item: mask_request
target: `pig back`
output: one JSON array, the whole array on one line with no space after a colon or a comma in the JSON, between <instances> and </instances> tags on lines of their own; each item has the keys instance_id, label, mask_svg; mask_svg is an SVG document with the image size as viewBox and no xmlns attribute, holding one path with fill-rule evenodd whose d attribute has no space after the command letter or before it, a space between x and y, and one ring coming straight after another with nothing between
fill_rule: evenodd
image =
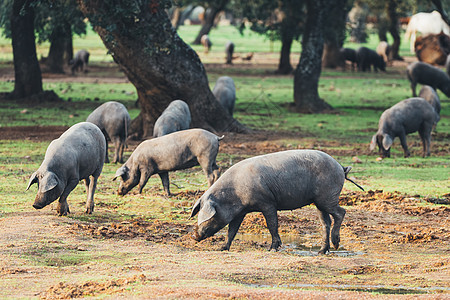
<instances>
[{"instance_id":1,"label":"pig back","mask_svg":"<svg viewBox=\"0 0 450 300\"><path fill-rule=\"evenodd\" d=\"M132 154L129 160L131 164L148 165L153 167L155 172L180 170L198 165L198 158L204 156L209 156L211 152L215 151L217 153L219 145L218 138L215 134L203 129L190 129L179 131L145 141L138 146Z\"/></svg>"},{"instance_id":2,"label":"pig back","mask_svg":"<svg viewBox=\"0 0 450 300\"><path fill-rule=\"evenodd\" d=\"M103 104L97 108L90 114L86 120L88 122L90 122L98 126L101 130L106 132L110 137L112 136L121 135L126 132L129 127L130 119L129 113L124 105L118 102L110 101Z\"/></svg>"},{"instance_id":3,"label":"pig back","mask_svg":"<svg viewBox=\"0 0 450 300\"><path fill-rule=\"evenodd\" d=\"M72 126L57 139L50 144L46 152L43 164L50 170L61 176L66 178L74 176L78 176L79 180L86 178L95 173L99 175L102 169L106 151L106 144L105 139L100 129L95 125L89 122L82 122Z\"/></svg>"},{"instance_id":4,"label":"pig back","mask_svg":"<svg viewBox=\"0 0 450 300\"><path fill-rule=\"evenodd\" d=\"M384 112L380 118L380 125L379 131L380 131L397 135L401 134L403 131L407 134L418 131L422 126L424 122L436 123L436 114L433 107L425 99L416 97L403 100L393 106Z\"/></svg>"},{"instance_id":5,"label":"pig back","mask_svg":"<svg viewBox=\"0 0 450 300\"><path fill-rule=\"evenodd\" d=\"M235 194L242 202L244 206L255 208L268 203L275 204L278 210L289 210L299 208L323 199L337 201L345 179L342 166L326 153L314 150L289 150L255 157L242 161L225 172L211 188L220 187L226 190L232 189Z\"/></svg>"}]
</instances>

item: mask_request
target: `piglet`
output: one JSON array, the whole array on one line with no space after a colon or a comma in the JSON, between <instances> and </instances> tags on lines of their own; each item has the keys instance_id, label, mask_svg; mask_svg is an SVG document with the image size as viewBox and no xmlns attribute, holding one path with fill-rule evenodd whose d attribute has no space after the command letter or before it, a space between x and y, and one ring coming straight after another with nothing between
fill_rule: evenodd
<instances>
[{"instance_id":1,"label":"piglet","mask_svg":"<svg viewBox=\"0 0 450 300\"><path fill-rule=\"evenodd\" d=\"M342 61L343 59L344 67L345 70L345 61L350 61L351 63L351 68L353 71L356 67L357 61L356 54L356 50L349 48L342 48L340 50L340 54Z\"/></svg>"},{"instance_id":2,"label":"piglet","mask_svg":"<svg viewBox=\"0 0 450 300\"><path fill-rule=\"evenodd\" d=\"M377 72L379 68L382 71L386 71L386 64L382 56L378 55L375 51L370 49L366 47L361 47L356 50L356 54L358 69L360 71L369 71L371 70L371 66L373 66L375 72Z\"/></svg>"},{"instance_id":3,"label":"piglet","mask_svg":"<svg viewBox=\"0 0 450 300\"><path fill-rule=\"evenodd\" d=\"M416 91L416 87L417 83L431 86L434 90L439 89L448 97L450 97L450 77L445 72L438 68L426 63L422 62L413 62L412 64L408 65L406 73L411 85L413 97L417 97Z\"/></svg>"},{"instance_id":4,"label":"piglet","mask_svg":"<svg viewBox=\"0 0 450 300\"><path fill-rule=\"evenodd\" d=\"M219 145L219 141L224 137L219 137L208 131L201 129L191 129L176 132L156 138L144 141L134 151L124 165L117 170L114 179L120 177L121 180L118 191L118 195L126 195L134 186L139 185L139 192L140 194L151 175L158 174L161 178L164 189L169 196L170 194L168 172L190 168L200 164L208 180L209 185L212 185L220 175L219 169L216 163L216 157L218 153Z\"/></svg>"},{"instance_id":5,"label":"piglet","mask_svg":"<svg viewBox=\"0 0 450 300\"><path fill-rule=\"evenodd\" d=\"M212 92L221 105L226 109L231 116L233 115L234 108L236 97L236 90L234 82L232 78L227 76L223 76L218 78Z\"/></svg>"},{"instance_id":6,"label":"piglet","mask_svg":"<svg viewBox=\"0 0 450 300\"><path fill-rule=\"evenodd\" d=\"M272 237L272 243L270 249L277 249L282 245L278 230L277 210L292 210L314 203L318 209L323 228L322 233L322 243L319 253L327 253L330 248L330 237L331 219L329 215L333 216L334 224L331 233L331 239L335 248L339 248L340 236L339 231L346 211L339 204L339 196L348 173L352 167L342 167L339 163L326 153L315 150L291 150L258 156L243 160L230 168L202 195L192 208L191 218L198 213L198 226L194 234L194 239L200 241L213 235L229 223L227 241L222 250L228 250L246 214L252 212L262 212L266 220L267 226Z\"/></svg>"},{"instance_id":7,"label":"piglet","mask_svg":"<svg viewBox=\"0 0 450 300\"><path fill-rule=\"evenodd\" d=\"M410 156L406 140L406 135L418 131L423 144L423 157L430 155L431 132L434 124L437 122L437 115L433 107L427 101L422 98L409 98L398 103L383 112L380 118L377 132L372 138L370 146L372 152L378 144L380 155L383 157L390 157L390 149L396 136L399 138L404 151L404 157Z\"/></svg>"},{"instance_id":8,"label":"piglet","mask_svg":"<svg viewBox=\"0 0 450 300\"><path fill-rule=\"evenodd\" d=\"M159 137L174 132L189 129L191 121L191 116L188 104L181 100L173 100L169 105L163 112L157 120L154 125L153 134L154 137Z\"/></svg>"},{"instance_id":9,"label":"piglet","mask_svg":"<svg viewBox=\"0 0 450 300\"><path fill-rule=\"evenodd\" d=\"M232 64L233 55L235 47L235 45L232 41L228 41L225 45L226 63L227 64Z\"/></svg>"},{"instance_id":10,"label":"piglet","mask_svg":"<svg viewBox=\"0 0 450 300\"><path fill-rule=\"evenodd\" d=\"M77 51L73 59L69 61L69 65L71 65L71 70L73 75L76 71L82 71L87 72L87 67L89 60L90 53L86 50L82 49L84 50L81 50Z\"/></svg>"},{"instance_id":11,"label":"piglet","mask_svg":"<svg viewBox=\"0 0 450 300\"><path fill-rule=\"evenodd\" d=\"M123 154L130 124L130 116L125 106L117 102L111 101L103 104L94 110L88 117L86 121L97 125L101 130L104 135L106 140L111 140L115 147L115 151L113 163L117 163L118 162L123 163ZM109 164L108 151L108 143L106 143L106 149L105 162Z\"/></svg>"},{"instance_id":12,"label":"piglet","mask_svg":"<svg viewBox=\"0 0 450 300\"><path fill-rule=\"evenodd\" d=\"M212 43L208 35L207 34L203 34L205 35L202 35L201 40L200 39L202 46L203 44L204 50L205 51L203 52L208 53L211 48L212 44Z\"/></svg>"},{"instance_id":13,"label":"piglet","mask_svg":"<svg viewBox=\"0 0 450 300\"><path fill-rule=\"evenodd\" d=\"M94 194L96 187L98 178L102 172L105 156L106 144L104 136L97 126L88 122L82 122L72 126L57 139L52 141L48 147L45 155L44 160L38 170L32 174L27 187L27 191L33 183L38 183L38 190L33 207L39 210L59 198L57 209L58 215L66 215L70 212L67 200L68 195L77 185L80 180L84 179L87 193L86 212L90 214L94 211Z\"/></svg>"}]
</instances>

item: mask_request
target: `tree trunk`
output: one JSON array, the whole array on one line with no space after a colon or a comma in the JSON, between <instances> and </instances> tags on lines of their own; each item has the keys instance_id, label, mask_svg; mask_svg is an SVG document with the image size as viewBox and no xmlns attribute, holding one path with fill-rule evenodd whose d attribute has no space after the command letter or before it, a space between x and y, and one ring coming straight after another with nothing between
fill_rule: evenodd
<instances>
[{"instance_id":1,"label":"tree trunk","mask_svg":"<svg viewBox=\"0 0 450 300\"><path fill-rule=\"evenodd\" d=\"M214 25L214 21L218 13L225 9L226 5L228 4L229 0L221 0L216 3L215 4L210 6L206 11L205 9L205 22L201 28L197 36L193 42L192 44L196 45L200 45L201 43L201 37L206 34L209 34L210 31Z\"/></svg>"},{"instance_id":2,"label":"tree trunk","mask_svg":"<svg viewBox=\"0 0 450 300\"><path fill-rule=\"evenodd\" d=\"M46 60L47 72L52 73L64 73L64 56L66 43L67 39L66 39L65 35L58 33L53 33L50 39L50 47L48 56Z\"/></svg>"},{"instance_id":3,"label":"tree trunk","mask_svg":"<svg viewBox=\"0 0 450 300\"><path fill-rule=\"evenodd\" d=\"M131 83L136 87L141 109L140 115L133 121L130 129L138 138L151 136L153 125L156 120L171 101L178 99L186 101L190 108L192 119L191 127L199 127L215 131L246 131L245 127L231 117L219 103L211 92L204 67L194 50L184 43L173 28L164 7L164 2L155 0L129 2L125 4L111 3L105 0L78 0L81 10L89 19L116 62L121 66Z\"/></svg>"},{"instance_id":4,"label":"tree trunk","mask_svg":"<svg viewBox=\"0 0 450 300\"><path fill-rule=\"evenodd\" d=\"M63 60L65 64L68 64L70 60L72 60L74 55L73 48L73 39L71 29L71 27L69 23L66 23L66 32L69 33L65 35L64 49L64 53Z\"/></svg>"},{"instance_id":5,"label":"tree trunk","mask_svg":"<svg viewBox=\"0 0 450 300\"><path fill-rule=\"evenodd\" d=\"M302 51L299 63L295 72L294 79L294 100L297 111L304 113L315 113L323 111L332 107L319 97L318 90L318 84L321 72L321 64L324 41L323 34L323 23L326 6L326 0L306 0L307 10L307 18L303 35L302 44Z\"/></svg>"},{"instance_id":6,"label":"tree trunk","mask_svg":"<svg viewBox=\"0 0 450 300\"><path fill-rule=\"evenodd\" d=\"M397 0L389 0L387 6L387 13L389 20L389 31L393 38L393 43L389 52L389 60L403 60L403 58L399 55L399 51L401 40L401 38L399 32L399 21L398 16L396 11L397 9Z\"/></svg>"},{"instance_id":7,"label":"tree trunk","mask_svg":"<svg viewBox=\"0 0 450 300\"><path fill-rule=\"evenodd\" d=\"M322 67L329 68L345 67L345 60L341 57L340 50L344 43L346 35L346 18L351 6L347 4L347 0L334 0L325 7L327 16L324 22L324 28L328 28L324 33L324 39L325 41L322 59Z\"/></svg>"},{"instance_id":8,"label":"tree trunk","mask_svg":"<svg viewBox=\"0 0 450 300\"><path fill-rule=\"evenodd\" d=\"M291 30L286 30L281 33L282 37L282 46L280 54L280 58L277 73L280 74L290 74L293 70L290 60L291 47L293 42L293 35Z\"/></svg>"},{"instance_id":9,"label":"tree trunk","mask_svg":"<svg viewBox=\"0 0 450 300\"><path fill-rule=\"evenodd\" d=\"M15 83L13 92L8 96L14 99L25 98L43 92L41 70L37 58L34 31L34 11L31 5L30 5L32 1L22 0L14 0L11 18L11 33L14 65L15 77Z\"/></svg>"},{"instance_id":10,"label":"tree trunk","mask_svg":"<svg viewBox=\"0 0 450 300\"><path fill-rule=\"evenodd\" d=\"M334 43L327 43L327 41L324 45L322 61L322 67L326 68L330 68L345 67L345 62L341 56L340 52L340 48L341 48L338 44Z\"/></svg>"}]
</instances>

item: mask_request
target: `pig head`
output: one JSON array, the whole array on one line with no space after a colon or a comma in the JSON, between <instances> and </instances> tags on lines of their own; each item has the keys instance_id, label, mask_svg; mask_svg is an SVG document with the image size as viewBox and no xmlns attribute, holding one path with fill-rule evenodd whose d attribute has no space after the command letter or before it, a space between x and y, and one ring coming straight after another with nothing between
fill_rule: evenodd
<instances>
[{"instance_id":1,"label":"pig head","mask_svg":"<svg viewBox=\"0 0 450 300\"><path fill-rule=\"evenodd\" d=\"M118 195L124 196L125 195L133 188L139 183L139 179L137 169L133 172L131 172L129 168L125 165L124 165L118 169L115 174L113 181L117 179L119 177L121 178L120 183L118 190Z\"/></svg>"},{"instance_id":2,"label":"pig head","mask_svg":"<svg viewBox=\"0 0 450 300\"><path fill-rule=\"evenodd\" d=\"M384 158L389 158L390 156L390 149L393 143L393 138L389 135L386 133L376 133L372 138L370 145L370 151L374 151L377 145L379 149L379 154Z\"/></svg>"},{"instance_id":3,"label":"pig head","mask_svg":"<svg viewBox=\"0 0 450 300\"><path fill-rule=\"evenodd\" d=\"M208 196L204 195L196 202L192 209L192 212L190 218L194 217L198 213L198 218L197 227L194 231L193 239L197 241L200 241L207 238L212 236L227 225L232 219L231 211L227 209L227 206L219 206L215 205L215 202L209 199Z\"/></svg>"},{"instance_id":4,"label":"pig head","mask_svg":"<svg viewBox=\"0 0 450 300\"><path fill-rule=\"evenodd\" d=\"M64 190L64 185L61 181L56 174L50 171L42 172L38 171L34 172L30 178L29 183L26 190L28 190L34 183L38 183L38 190L33 207L36 209L40 209L48 205L60 197Z\"/></svg>"}]
</instances>

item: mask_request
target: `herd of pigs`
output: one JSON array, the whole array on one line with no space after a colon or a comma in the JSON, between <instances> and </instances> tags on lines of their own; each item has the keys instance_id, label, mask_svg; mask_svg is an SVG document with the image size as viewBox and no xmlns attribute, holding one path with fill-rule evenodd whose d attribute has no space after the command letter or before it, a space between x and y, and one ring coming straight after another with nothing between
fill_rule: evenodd
<instances>
[{"instance_id":1,"label":"herd of pigs","mask_svg":"<svg viewBox=\"0 0 450 300\"><path fill-rule=\"evenodd\" d=\"M292 210L314 203L318 210L323 229L320 253L327 253L330 249L330 240L337 250L340 240L340 227L346 211L338 205L339 198L345 179L362 188L346 176L352 167L344 167L326 153L315 150L290 150L248 158L232 166L221 176L216 161L221 137L202 129L190 129L191 118L188 104L181 100L174 100L163 112L154 125L153 138L140 143L125 163L117 169L114 179L120 178L118 194L125 195L138 184L140 194L151 176L158 173L165 191L170 196L168 172L200 165L207 178L209 188L196 202L192 209L191 217L198 215L198 223L192 238L198 241L210 237L229 224L228 235L223 250L228 250L246 214L252 212L262 212L272 237L271 249L280 248L281 240L278 231L277 210ZM40 209L58 199L57 211L60 216L70 212L66 197L84 179L87 194L86 213L92 213L94 209L94 193L104 162L108 162L108 139L115 145L113 163L123 163L123 153L130 124L130 117L124 105L111 101L100 106L89 115L86 121L74 125L48 146L44 160L36 172L31 175L27 189L34 183L38 183L38 190L33 207ZM423 157L430 155L431 131L439 120L440 101L435 89L439 89L450 98L450 78L446 73L437 68L422 62L415 62L407 67L407 76L410 81L414 97L401 101L382 113L377 132L373 137L370 146L373 151L378 145L381 157L389 157L391 146L395 137L399 137L406 158L410 155L406 141L406 134L418 131L423 144ZM355 61L361 71L370 70L371 65L382 70L386 69L383 56L365 47L356 50L342 49L346 59ZM225 76L218 79L213 90L214 95L228 113L232 116L236 97L236 89L232 78ZM417 83L424 84L417 98L415 90ZM332 229L330 214L334 220Z\"/></svg>"}]
</instances>

